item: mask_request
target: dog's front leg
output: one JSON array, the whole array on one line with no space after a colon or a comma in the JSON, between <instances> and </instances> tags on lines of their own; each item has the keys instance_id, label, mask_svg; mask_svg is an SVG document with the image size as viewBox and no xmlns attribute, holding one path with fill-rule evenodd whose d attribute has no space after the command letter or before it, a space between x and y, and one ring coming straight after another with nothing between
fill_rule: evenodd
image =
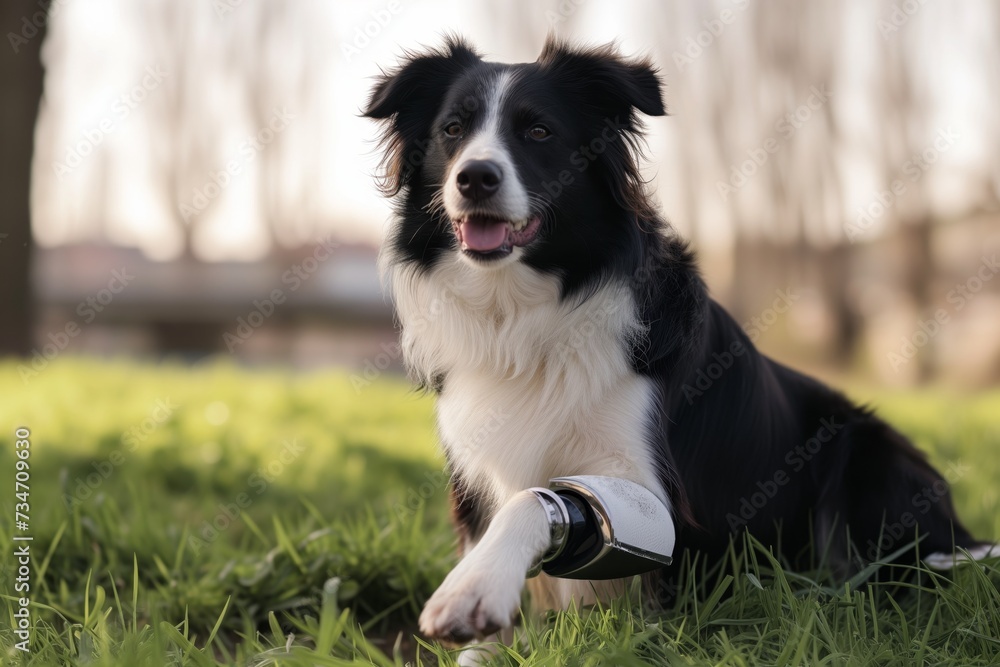
<instances>
[{"instance_id":1,"label":"dog's front leg","mask_svg":"<svg viewBox=\"0 0 1000 667\"><path fill-rule=\"evenodd\" d=\"M450 573L425 606L420 618L420 630L428 636L456 644L487 636L511 625L517 613L527 573L550 546L550 524L545 510L531 490L517 492L497 513L483 536Z\"/></svg>"}]
</instances>

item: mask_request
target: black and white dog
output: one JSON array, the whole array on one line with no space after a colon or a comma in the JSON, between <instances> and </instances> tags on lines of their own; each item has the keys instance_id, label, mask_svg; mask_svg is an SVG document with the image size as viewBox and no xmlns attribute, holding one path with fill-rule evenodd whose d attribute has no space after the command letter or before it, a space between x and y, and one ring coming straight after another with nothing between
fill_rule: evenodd
<instances>
[{"instance_id":1,"label":"black and white dog","mask_svg":"<svg viewBox=\"0 0 1000 667\"><path fill-rule=\"evenodd\" d=\"M517 611L527 571L549 545L549 528L538 500L525 490L565 475L605 475L644 485L669 507L678 531L677 545L715 559L725 552L733 534L745 529L795 564L810 550L823 549L848 569L896 551L920 537L919 551L950 562L955 546L983 554L988 547L971 536L956 517L945 481L905 437L837 392L758 353L736 322L707 293L689 250L653 208L640 175L641 115L664 115L660 81L649 61L624 60L612 47L581 49L550 39L535 63L509 65L485 61L460 39L450 38L442 50L410 55L376 84L364 115L383 122L384 192L397 198L397 214L381 258L400 322L406 363L418 382L436 393L440 435L453 476L453 507L465 556L429 601L421 617L421 629L431 637L463 642L509 626ZM558 608L616 594L623 580L581 581L541 576L530 581L535 603ZM726 370L694 396L697 372L721 360ZM887 541L882 526L904 522L906 535ZM916 561L914 550L900 560Z\"/></svg>"}]
</instances>

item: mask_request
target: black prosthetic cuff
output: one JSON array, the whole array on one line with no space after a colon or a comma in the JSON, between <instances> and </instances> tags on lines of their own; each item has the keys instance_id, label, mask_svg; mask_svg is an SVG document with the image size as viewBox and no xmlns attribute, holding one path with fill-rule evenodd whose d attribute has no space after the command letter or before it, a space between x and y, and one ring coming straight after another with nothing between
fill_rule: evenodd
<instances>
[{"instance_id":1,"label":"black prosthetic cuff","mask_svg":"<svg viewBox=\"0 0 1000 667\"><path fill-rule=\"evenodd\" d=\"M571 491L558 491L557 495L563 500L570 517L567 534L563 548L554 558L542 563L542 571L551 576L563 577L595 559L601 550L603 543L594 513L584 500Z\"/></svg>"}]
</instances>

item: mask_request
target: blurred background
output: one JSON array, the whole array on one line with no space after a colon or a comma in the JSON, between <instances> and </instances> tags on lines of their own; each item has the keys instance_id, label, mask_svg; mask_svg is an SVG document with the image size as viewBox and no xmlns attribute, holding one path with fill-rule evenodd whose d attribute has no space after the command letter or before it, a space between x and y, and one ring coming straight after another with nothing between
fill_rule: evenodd
<instances>
[{"instance_id":1,"label":"blurred background","mask_svg":"<svg viewBox=\"0 0 1000 667\"><path fill-rule=\"evenodd\" d=\"M440 45L445 32L459 32L495 61L533 61L549 32L592 45L617 40L626 55L650 55L662 70L670 116L648 120L648 175L665 214L696 248L709 287L766 353L847 388L852 398L872 404L946 471L960 516L978 537L1000 536L1000 119L1000 4L986 0L715 1L695 0L322 1L310 0L4 0L0 53L0 199L0 442L22 427L30 431L34 652L24 663L12 656L13 624L0 624L0 662L26 665L159 666L167 652L180 664L263 664L256 657L291 651L303 657L290 665L330 664L329 653L367 665L376 651L352 634L330 640L331 627L361 627L381 650L413 656L416 614L454 560L454 537L448 523L448 474L435 440L432 398L413 393L403 373L390 304L381 290L375 260L392 207L375 190L377 127L359 116L375 77L408 50ZM798 639L732 618L721 604L716 618L701 617L704 646L724 651L704 664L730 660L733 641L755 652L763 635ZM907 624L941 633L932 643L952 652L954 620L916 595ZM10 483L18 461L12 445L0 447L0 486ZM996 636L973 618L962 644L970 655L988 655L968 638ZM903 643L898 658L913 665L928 659L916 642ZM0 582L21 566L7 549L0 556ZM571 640L581 656L619 642ZM0 492L0 515L14 517L17 497ZM14 597L0 594L0 616L13 619ZM989 616L989 605L944 606ZM0 542L11 538L14 521L0 521ZM865 646L845 629L844 644Z\"/></svg>"},{"instance_id":2,"label":"blurred background","mask_svg":"<svg viewBox=\"0 0 1000 667\"><path fill-rule=\"evenodd\" d=\"M848 374L895 386L937 381L970 387L992 384L1000 377L1000 283L995 255L1000 248L1000 6L986 0L954 3L893 0L844 2L679 2L574 0L496 3L401 0L366 2L231 0L62 0L4 5L7 52L2 73L5 152L1 185L7 205L0 242L0 353L25 355L39 366L58 354L232 356L241 362L362 368L377 359L399 370L390 306L380 290L374 261L390 209L373 186L376 127L358 116L374 76L408 49L438 45L447 30L467 35L491 60L531 61L549 32L591 44L617 40L626 54L650 54L660 66L671 116L649 120L649 173L666 215L697 248L712 292L753 332L766 352L830 378ZM284 302L267 304L276 289Z\"/></svg>"}]
</instances>

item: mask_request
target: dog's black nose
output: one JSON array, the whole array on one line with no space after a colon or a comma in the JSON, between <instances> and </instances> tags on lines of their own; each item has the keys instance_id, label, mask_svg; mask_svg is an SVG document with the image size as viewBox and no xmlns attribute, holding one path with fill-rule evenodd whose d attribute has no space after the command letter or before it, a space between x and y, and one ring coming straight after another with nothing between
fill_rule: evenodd
<instances>
[{"instance_id":1,"label":"dog's black nose","mask_svg":"<svg viewBox=\"0 0 1000 667\"><path fill-rule=\"evenodd\" d=\"M500 187L502 180L502 172L497 164L488 160L470 160L464 164L456 177L458 190L464 197L474 200L486 199L493 195Z\"/></svg>"}]
</instances>

